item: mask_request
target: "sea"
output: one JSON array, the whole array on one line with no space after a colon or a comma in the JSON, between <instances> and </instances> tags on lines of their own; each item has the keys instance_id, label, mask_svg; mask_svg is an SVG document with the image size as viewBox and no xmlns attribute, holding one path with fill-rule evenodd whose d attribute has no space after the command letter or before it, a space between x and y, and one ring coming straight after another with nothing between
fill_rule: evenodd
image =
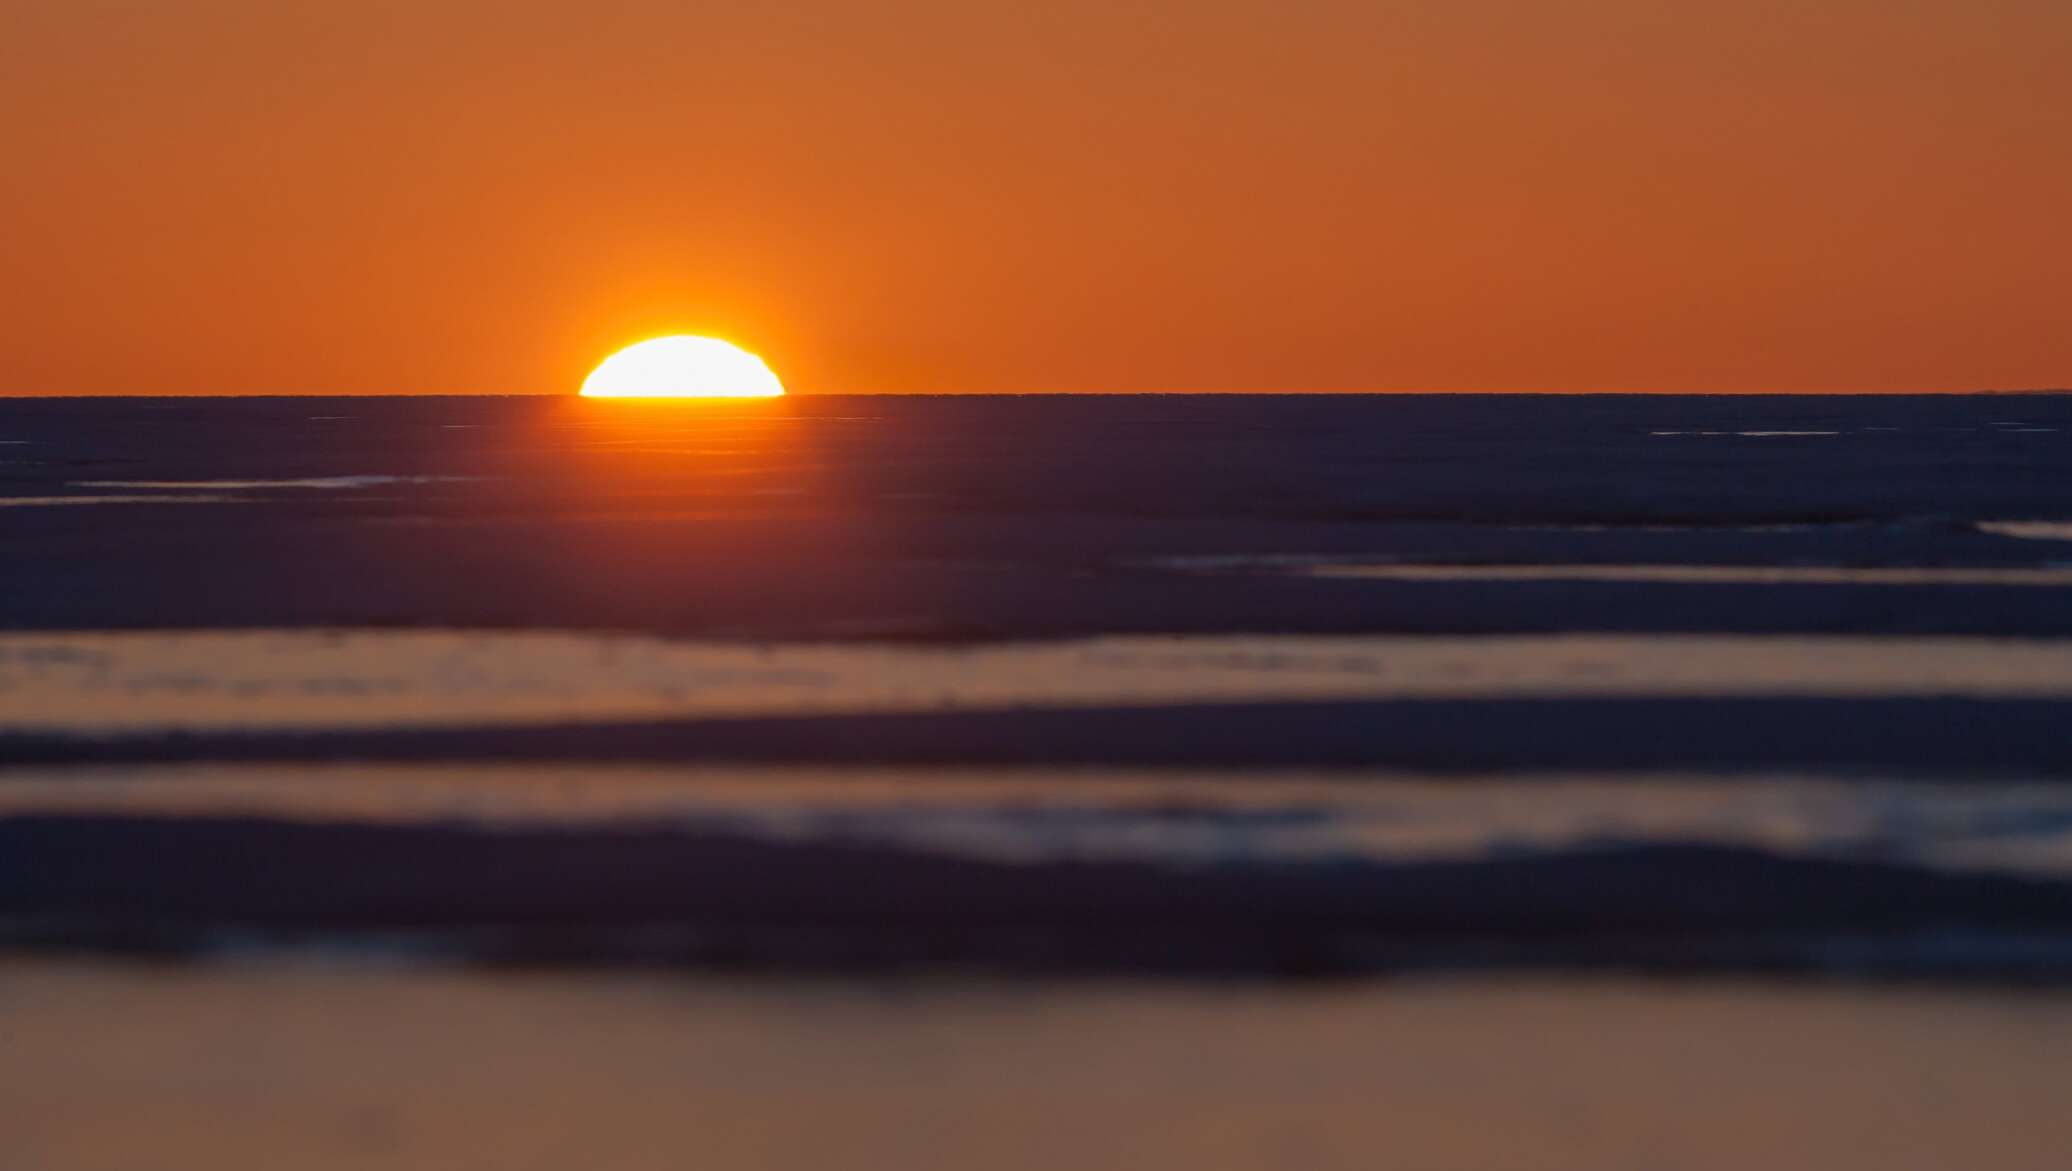
<instances>
[{"instance_id":1,"label":"sea","mask_svg":"<svg viewBox=\"0 0 2072 1171\"><path fill-rule=\"evenodd\" d=\"M2062 985L2072 979L2072 396L1190 395L786 397L744 404L486 396L0 399L0 953L227 962L256 955L383 956L449 971L496 968L1253 981L1594 972Z\"/></svg>"}]
</instances>

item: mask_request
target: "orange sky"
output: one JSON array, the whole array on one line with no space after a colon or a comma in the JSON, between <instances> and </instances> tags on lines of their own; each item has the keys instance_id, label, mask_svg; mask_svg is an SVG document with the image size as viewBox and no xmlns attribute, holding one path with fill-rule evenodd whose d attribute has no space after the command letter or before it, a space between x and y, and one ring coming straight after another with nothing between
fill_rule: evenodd
<instances>
[{"instance_id":1,"label":"orange sky","mask_svg":"<svg viewBox=\"0 0 2072 1171\"><path fill-rule=\"evenodd\" d=\"M609 350L656 332L717 332L764 354L796 391L920 391L1339 389L1922 389L2072 386L2072 4L2057 0L1057 0L1034 4L811 0L709 5L676 0L9 0L0 27L0 393L571 391Z\"/></svg>"}]
</instances>

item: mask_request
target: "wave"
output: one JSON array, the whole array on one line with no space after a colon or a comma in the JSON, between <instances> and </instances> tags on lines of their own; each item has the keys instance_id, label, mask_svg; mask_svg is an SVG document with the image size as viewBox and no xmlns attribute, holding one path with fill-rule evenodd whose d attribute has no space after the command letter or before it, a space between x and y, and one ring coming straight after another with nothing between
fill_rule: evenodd
<instances>
[{"instance_id":1,"label":"wave","mask_svg":"<svg viewBox=\"0 0 2072 1171\"><path fill-rule=\"evenodd\" d=\"M2072 980L2072 790L2052 785L1929 785L1786 777L1726 784L1685 777L1543 781L987 771L919 775L892 770L302 769L273 767L39 773L0 792L0 939L17 946L140 948L201 954L275 946L388 947L419 957L485 961L736 963L807 967L976 965L1010 972L1064 969L1354 973L1422 967L1613 966L1667 970L1794 969L1872 974Z\"/></svg>"}]
</instances>

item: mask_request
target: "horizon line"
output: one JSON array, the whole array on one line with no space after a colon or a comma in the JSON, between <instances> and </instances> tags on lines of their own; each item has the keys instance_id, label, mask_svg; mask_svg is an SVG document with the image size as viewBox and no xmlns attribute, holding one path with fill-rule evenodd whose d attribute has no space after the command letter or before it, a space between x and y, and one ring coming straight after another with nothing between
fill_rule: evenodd
<instances>
[{"instance_id":1,"label":"horizon line","mask_svg":"<svg viewBox=\"0 0 2072 1171\"><path fill-rule=\"evenodd\" d=\"M1670 390L1626 388L1575 389L1569 388L1306 389L949 391L856 391L791 389L767 401L793 397L935 397L954 398L1017 397L1327 397L1369 396L1556 397L1941 397L2051 395L2072 394L2072 384L2067 386L1885 389L1748 389ZM0 401L103 399L418 398L509 398L582 399L575 391L267 391L162 392L120 391L0 392ZM678 401L664 398L652 402Z\"/></svg>"}]
</instances>

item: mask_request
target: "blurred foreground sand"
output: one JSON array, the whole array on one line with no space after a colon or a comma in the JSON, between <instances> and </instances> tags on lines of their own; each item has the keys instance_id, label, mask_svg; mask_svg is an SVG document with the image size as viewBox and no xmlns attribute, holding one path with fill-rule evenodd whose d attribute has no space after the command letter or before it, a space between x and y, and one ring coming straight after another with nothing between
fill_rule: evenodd
<instances>
[{"instance_id":1,"label":"blurred foreground sand","mask_svg":"<svg viewBox=\"0 0 2072 1171\"><path fill-rule=\"evenodd\" d=\"M818 980L582 973L495 973L287 963L192 966L18 959L0 963L0 1164L15 1171L230 1167L484 1169L817 1167L1100 1168L1372 1167L1413 1168L2058 1168L2072 1145L2072 995L2061 992L1869 988L1843 985L1533 980L1411 981L1328 986Z\"/></svg>"}]
</instances>

